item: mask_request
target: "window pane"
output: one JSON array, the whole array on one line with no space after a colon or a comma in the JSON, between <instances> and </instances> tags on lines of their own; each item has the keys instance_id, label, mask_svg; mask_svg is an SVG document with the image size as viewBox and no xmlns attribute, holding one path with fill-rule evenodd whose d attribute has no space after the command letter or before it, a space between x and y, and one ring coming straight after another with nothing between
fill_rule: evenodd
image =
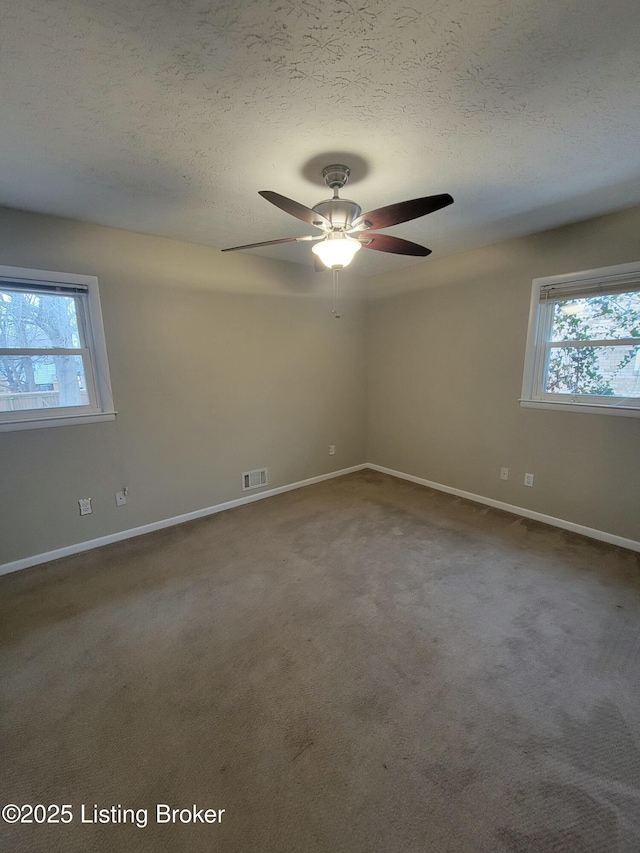
<instances>
[{"instance_id":1,"label":"window pane","mask_svg":"<svg viewBox=\"0 0 640 853\"><path fill-rule=\"evenodd\" d=\"M552 332L550 340L556 342L567 340L613 340L623 338L636 337L640 338L640 293L615 294L556 302L554 308Z\"/></svg>"},{"instance_id":2,"label":"window pane","mask_svg":"<svg viewBox=\"0 0 640 853\"><path fill-rule=\"evenodd\" d=\"M0 412L90 405L82 356L0 356Z\"/></svg>"},{"instance_id":3,"label":"window pane","mask_svg":"<svg viewBox=\"0 0 640 853\"><path fill-rule=\"evenodd\" d=\"M79 348L81 344L75 298L67 295L43 294L25 292L3 291L0 287L0 348Z\"/></svg>"},{"instance_id":4,"label":"window pane","mask_svg":"<svg viewBox=\"0 0 640 853\"><path fill-rule=\"evenodd\" d=\"M545 393L626 397L640 397L640 345L635 347L624 346L586 347L552 347L550 351L545 382Z\"/></svg>"}]
</instances>

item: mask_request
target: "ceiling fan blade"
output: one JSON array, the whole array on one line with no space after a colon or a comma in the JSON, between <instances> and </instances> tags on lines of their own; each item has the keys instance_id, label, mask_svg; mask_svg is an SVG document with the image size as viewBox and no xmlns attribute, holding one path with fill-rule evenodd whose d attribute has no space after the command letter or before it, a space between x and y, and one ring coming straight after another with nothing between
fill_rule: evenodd
<instances>
[{"instance_id":1,"label":"ceiling fan blade","mask_svg":"<svg viewBox=\"0 0 640 853\"><path fill-rule=\"evenodd\" d=\"M331 230L331 223L326 217L299 203L272 191L259 191L259 195L279 208L293 216L309 224L322 229Z\"/></svg>"},{"instance_id":2,"label":"ceiling fan blade","mask_svg":"<svg viewBox=\"0 0 640 853\"><path fill-rule=\"evenodd\" d=\"M406 201L391 205L367 212L358 217L351 225L350 231L363 229L374 230L385 228L429 214L453 203L453 197L448 194L441 194Z\"/></svg>"},{"instance_id":3,"label":"ceiling fan blade","mask_svg":"<svg viewBox=\"0 0 640 853\"><path fill-rule=\"evenodd\" d=\"M404 255L423 256L431 255L431 250L418 244L386 234L372 234L364 233L360 242L364 248L385 252Z\"/></svg>"},{"instance_id":4,"label":"ceiling fan blade","mask_svg":"<svg viewBox=\"0 0 640 853\"><path fill-rule=\"evenodd\" d=\"M310 236L296 237L292 237L260 242L228 248L222 249L223 252L234 251L286 243L309 241L319 239L319 237L308 235Z\"/></svg>"}]
</instances>

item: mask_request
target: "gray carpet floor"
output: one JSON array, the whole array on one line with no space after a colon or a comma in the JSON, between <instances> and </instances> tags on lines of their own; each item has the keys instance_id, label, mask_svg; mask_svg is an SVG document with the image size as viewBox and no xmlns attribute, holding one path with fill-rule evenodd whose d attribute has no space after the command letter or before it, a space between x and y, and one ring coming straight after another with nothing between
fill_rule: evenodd
<instances>
[{"instance_id":1,"label":"gray carpet floor","mask_svg":"<svg viewBox=\"0 0 640 853\"><path fill-rule=\"evenodd\" d=\"M0 776L3 803L71 804L71 824L0 824L1 850L56 853L80 851L283 851L287 853L433 851L437 853L638 853L640 846L640 556L366 470L210 517L0 578L1 669L3 702ZM217 824L156 824L156 804L226 810ZM90 818L94 807L148 809L148 825L81 823L81 804Z\"/></svg>"}]
</instances>

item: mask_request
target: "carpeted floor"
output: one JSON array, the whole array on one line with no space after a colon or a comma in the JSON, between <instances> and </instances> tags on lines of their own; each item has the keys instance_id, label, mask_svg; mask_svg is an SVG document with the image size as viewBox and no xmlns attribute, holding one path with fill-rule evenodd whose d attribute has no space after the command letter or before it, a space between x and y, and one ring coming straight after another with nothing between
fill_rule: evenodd
<instances>
[{"instance_id":1,"label":"carpeted floor","mask_svg":"<svg viewBox=\"0 0 640 853\"><path fill-rule=\"evenodd\" d=\"M92 851L198 851L304 853L539 853L636 853L640 848L640 556L367 470L169 529L0 578L3 706L0 774L3 803L71 804L72 823L0 825L0 849L20 853ZM224 810L220 824L156 824L156 804ZM81 823L81 804L87 817L112 806L148 811L147 825Z\"/></svg>"}]
</instances>

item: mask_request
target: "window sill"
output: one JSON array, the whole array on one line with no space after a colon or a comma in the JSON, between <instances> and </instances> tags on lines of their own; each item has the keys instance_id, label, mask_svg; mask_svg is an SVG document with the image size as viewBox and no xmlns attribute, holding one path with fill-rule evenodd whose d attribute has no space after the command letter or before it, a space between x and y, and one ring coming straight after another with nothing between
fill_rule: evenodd
<instances>
[{"instance_id":1,"label":"window sill","mask_svg":"<svg viewBox=\"0 0 640 853\"><path fill-rule=\"evenodd\" d=\"M6 421L0 424L0 432L5 432L74 425L111 421L115 420L117 412L94 413L79 415L61 415L53 417L43 418L36 418L20 420Z\"/></svg>"},{"instance_id":2,"label":"window sill","mask_svg":"<svg viewBox=\"0 0 640 853\"><path fill-rule=\"evenodd\" d=\"M586 403L544 401L524 399L519 399L520 407L575 412L611 415L627 417L640 417L640 407L620 406L594 404Z\"/></svg>"}]
</instances>

